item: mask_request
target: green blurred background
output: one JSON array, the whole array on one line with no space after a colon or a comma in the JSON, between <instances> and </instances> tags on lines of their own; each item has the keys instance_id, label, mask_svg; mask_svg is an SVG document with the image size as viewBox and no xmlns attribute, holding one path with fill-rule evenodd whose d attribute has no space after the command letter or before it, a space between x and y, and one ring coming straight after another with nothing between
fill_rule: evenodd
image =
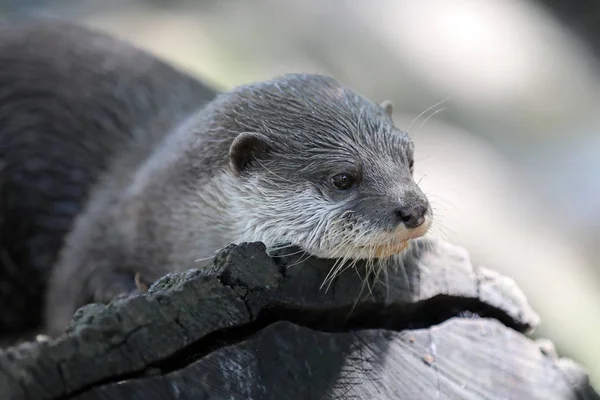
<instances>
[{"instance_id":1,"label":"green blurred background","mask_svg":"<svg viewBox=\"0 0 600 400\"><path fill-rule=\"evenodd\" d=\"M318 72L332 75L376 101L388 99L394 102L397 126L409 130L417 146L416 175L433 202L436 215L434 234L468 248L474 262L515 278L543 319L537 335L553 339L562 355L571 357L586 367L596 388L600 387L600 68L600 2L583 0L388 0L360 1L278 0L232 1L120 0L73 1L57 0L0 0L0 12L76 20L134 43L224 89L247 82L265 79L287 72Z\"/></svg>"}]
</instances>

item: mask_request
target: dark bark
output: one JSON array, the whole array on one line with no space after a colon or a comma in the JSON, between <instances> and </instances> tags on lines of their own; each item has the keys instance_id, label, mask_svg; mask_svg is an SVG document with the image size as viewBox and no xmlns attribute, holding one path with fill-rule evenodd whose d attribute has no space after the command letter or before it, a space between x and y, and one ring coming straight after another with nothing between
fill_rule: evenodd
<instances>
[{"instance_id":1,"label":"dark bark","mask_svg":"<svg viewBox=\"0 0 600 400\"><path fill-rule=\"evenodd\" d=\"M369 279L367 287L354 268L343 273L328 290L319 288L331 266L330 261L313 259L300 262L289 257L267 257L261 244L231 246L221 252L209 270L170 274L156 283L147 294L115 301L108 306L90 305L78 311L66 335L50 342L28 343L0 352L0 399L206 399L210 398L255 399L319 399L324 398L395 399L600 399L587 382L586 373L569 360L559 358L524 335L536 326L538 319L513 281L485 270L473 268L465 251L442 242L422 243L404 258L403 268L391 268L377 279Z\"/></svg>"}]
</instances>

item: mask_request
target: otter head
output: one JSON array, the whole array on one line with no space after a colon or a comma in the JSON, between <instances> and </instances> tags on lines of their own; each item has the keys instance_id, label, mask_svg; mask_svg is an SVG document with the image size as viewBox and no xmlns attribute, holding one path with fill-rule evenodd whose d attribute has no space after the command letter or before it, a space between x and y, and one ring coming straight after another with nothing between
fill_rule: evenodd
<instances>
[{"instance_id":1,"label":"otter head","mask_svg":"<svg viewBox=\"0 0 600 400\"><path fill-rule=\"evenodd\" d=\"M409 241L425 234L430 226L432 213L428 200L413 179L414 147L409 135L395 127L391 120L391 103L374 104L331 78L315 75L293 74L271 81L242 87L229 94L225 111L228 123L227 131L236 135L229 146L229 166L236 191L231 199L232 215L239 241L263 241L269 248L282 244L292 244L318 257L361 259L384 258L400 252L407 247Z\"/></svg>"}]
</instances>

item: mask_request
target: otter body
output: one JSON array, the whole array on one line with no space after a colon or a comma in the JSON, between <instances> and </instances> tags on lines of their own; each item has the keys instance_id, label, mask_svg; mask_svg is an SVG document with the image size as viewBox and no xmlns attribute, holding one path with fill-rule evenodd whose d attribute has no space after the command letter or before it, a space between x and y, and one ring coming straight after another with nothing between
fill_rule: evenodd
<instances>
[{"instance_id":1,"label":"otter body","mask_svg":"<svg viewBox=\"0 0 600 400\"><path fill-rule=\"evenodd\" d=\"M376 259L392 256L406 247L408 240L424 235L432 219L429 203L412 178L413 146L409 136L392 125L390 105L375 104L330 77L307 74L290 74L272 80L242 86L218 95L202 84L131 47L83 29L47 24L10 30L9 40L0 35L0 157L2 161L2 237L5 250L18 267L52 271L47 286L45 321L49 334L62 332L76 308L90 301L107 302L115 297L136 291L136 275L149 284L167 273L193 267L229 243L261 241L269 248L291 244L316 257L351 259ZM20 237L5 241L16 227L24 230ZM10 59L17 60L20 69L12 66ZM7 221L10 212L17 213Z\"/></svg>"},{"instance_id":2,"label":"otter body","mask_svg":"<svg viewBox=\"0 0 600 400\"><path fill-rule=\"evenodd\" d=\"M0 310L0 333L34 327L40 323L42 302L49 274L77 215L84 209L91 190L121 155L126 153L132 168L144 160L161 139L188 114L214 98L216 92L198 81L145 53L100 33L66 23L24 20L0 22Z\"/></svg>"}]
</instances>

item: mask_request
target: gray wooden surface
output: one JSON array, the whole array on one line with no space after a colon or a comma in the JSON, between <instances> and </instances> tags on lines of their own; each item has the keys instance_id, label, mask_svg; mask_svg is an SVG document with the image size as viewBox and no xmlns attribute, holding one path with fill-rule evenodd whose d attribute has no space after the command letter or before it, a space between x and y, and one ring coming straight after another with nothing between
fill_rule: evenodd
<instances>
[{"instance_id":1,"label":"gray wooden surface","mask_svg":"<svg viewBox=\"0 0 600 400\"><path fill-rule=\"evenodd\" d=\"M222 251L208 271L193 270L164 277L144 295L116 301L107 306L91 305L79 310L67 335L49 342L28 343L0 352L0 399L420 399L600 399L588 383L585 371L569 360L558 358L548 345L541 346L524 335L536 327L538 318L512 280L482 269L474 269L465 250L440 242L422 242L400 263L404 268L388 268L386 277L371 281L368 290L354 270L348 270L327 290L319 289L331 265L328 261L312 259L301 262L290 257L267 257L261 244L232 246Z\"/></svg>"}]
</instances>

